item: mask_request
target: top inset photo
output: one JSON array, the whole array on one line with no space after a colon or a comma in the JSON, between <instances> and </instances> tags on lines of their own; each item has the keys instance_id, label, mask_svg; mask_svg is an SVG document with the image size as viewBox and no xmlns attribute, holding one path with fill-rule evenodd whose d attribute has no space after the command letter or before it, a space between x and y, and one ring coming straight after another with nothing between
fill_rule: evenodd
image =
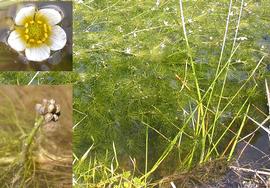
<instances>
[{"instance_id":1,"label":"top inset photo","mask_svg":"<svg viewBox=\"0 0 270 188\"><path fill-rule=\"evenodd\" d=\"M15 3L13 2L0 2L0 71L72 71L72 1L58 2L19 2Z\"/></svg>"}]
</instances>

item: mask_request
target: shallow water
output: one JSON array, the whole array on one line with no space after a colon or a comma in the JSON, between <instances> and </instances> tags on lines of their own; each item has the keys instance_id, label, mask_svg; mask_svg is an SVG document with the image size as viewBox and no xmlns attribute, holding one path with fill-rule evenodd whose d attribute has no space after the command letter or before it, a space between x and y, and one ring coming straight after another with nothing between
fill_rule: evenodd
<instances>
[{"instance_id":1,"label":"shallow water","mask_svg":"<svg viewBox=\"0 0 270 188\"><path fill-rule=\"evenodd\" d=\"M85 36L75 35L76 61L80 62L74 69L80 73L85 69L89 70L88 75L81 74L80 86L75 88L74 95L80 99L75 103L75 107L79 107L89 116L75 130L75 152L81 157L93 143L94 147L91 157L108 162L109 166L114 155L111 143L115 144L121 168L133 171L133 165L129 157L136 159L139 175L146 169L146 127L149 127L148 163L147 170L151 168L159 158L182 126L189 113L194 110L197 100L196 91L183 34L178 1L117 1L111 0L106 2L98 1L87 1L76 6L75 17L75 34L84 31L88 31ZM262 57L265 56L262 64L236 98L222 114L218 120L217 139L228 125L247 97L251 95L248 103L253 104L249 115L260 119L262 115L253 105L267 113L264 85L264 78L269 76L269 40L267 36L269 32L269 10L270 5L268 1L252 1L244 5L242 18L236 43L239 47L231 60L220 109L228 104L229 100L245 82ZM188 37L202 94L209 88L210 83L214 79L222 45L229 5L229 1L184 1L184 10ZM158 168L151 178L158 179L185 169L181 156L188 154L193 146L194 139L189 139L194 126L195 120L189 122L187 131L180 146L174 148L166 159ZM240 8L240 1L233 1L228 34L221 64L221 68L230 57ZM216 113L220 93L222 89L223 75L217 82L213 99L209 106L209 115L205 118L211 122L212 115ZM263 145L265 151L269 156L269 142L266 137L258 132L251 143L257 146ZM242 136L257 128L255 124L247 121L244 127ZM234 134L229 134L218 147L220 151L225 150ZM241 123L239 118L232 126L232 131L237 131ZM195 149L195 163L199 161L200 146ZM262 156L254 152L249 153L251 159ZM75 119L78 123L82 118L81 114L75 113ZM253 86L257 86L256 90L252 91ZM238 116L242 118L245 111ZM236 150L241 150L241 144ZM184 79L187 85L183 86ZM243 155L244 160L249 158Z\"/></svg>"}]
</instances>

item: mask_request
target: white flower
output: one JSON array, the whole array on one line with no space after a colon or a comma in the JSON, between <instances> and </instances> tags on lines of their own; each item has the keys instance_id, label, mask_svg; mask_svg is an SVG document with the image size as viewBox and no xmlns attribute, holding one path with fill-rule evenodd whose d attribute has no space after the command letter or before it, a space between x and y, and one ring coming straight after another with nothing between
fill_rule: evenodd
<instances>
[{"instance_id":1,"label":"white flower","mask_svg":"<svg viewBox=\"0 0 270 188\"><path fill-rule=\"evenodd\" d=\"M167 21L163 21L164 25L167 26L169 25L169 22Z\"/></svg>"},{"instance_id":2,"label":"white flower","mask_svg":"<svg viewBox=\"0 0 270 188\"><path fill-rule=\"evenodd\" d=\"M235 39L238 41L243 41L249 39L246 37L239 37Z\"/></svg>"},{"instance_id":3,"label":"white flower","mask_svg":"<svg viewBox=\"0 0 270 188\"><path fill-rule=\"evenodd\" d=\"M75 0L76 2L80 4L83 3L83 0Z\"/></svg>"},{"instance_id":4,"label":"white flower","mask_svg":"<svg viewBox=\"0 0 270 188\"><path fill-rule=\"evenodd\" d=\"M57 10L50 8L45 8L38 10L33 6L29 6L20 9L17 13L15 19L15 28L10 34L8 38L8 44L15 50L19 52L25 51L25 55L28 60L33 61L40 62L45 60L50 57L50 51L56 51L62 49L66 44L67 40L67 36L65 32L58 24L61 22L62 18L61 14Z\"/></svg>"},{"instance_id":5,"label":"white flower","mask_svg":"<svg viewBox=\"0 0 270 188\"><path fill-rule=\"evenodd\" d=\"M156 6L159 6L160 4L160 0L157 0L156 2Z\"/></svg>"},{"instance_id":6,"label":"white flower","mask_svg":"<svg viewBox=\"0 0 270 188\"><path fill-rule=\"evenodd\" d=\"M160 46L162 49L166 47L167 46L163 43L162 42Z\"/></svg>"},{"instance_id":7,"label":"white flower","mask_svg":"<svg viewBox=\"0 0 270 188\"><path fill-rule=\"evenodd\" d=\"M129 46L127 49L126 47L125 53L127 54L131 54L131 48Z\"/></svg>"},{"instance_id":8,"label":"white flower","mask_svg":"<svg viewBox=\"0 0 270 188\"><path fill-rule=\"evenodd\" d=\"M187 21L187 23L193 23L193 21L190 17Z\"/></svg>"}]
</instances>

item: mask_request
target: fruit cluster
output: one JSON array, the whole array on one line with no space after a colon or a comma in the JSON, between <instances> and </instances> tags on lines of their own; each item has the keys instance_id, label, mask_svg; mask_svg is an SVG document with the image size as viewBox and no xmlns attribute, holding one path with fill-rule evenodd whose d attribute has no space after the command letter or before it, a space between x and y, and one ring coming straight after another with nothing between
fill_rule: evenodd
<instances>
[{"instance_id":1,"label":"fruit cluster","mask_svg":"<svg viewBox=\"0 0 270 188\"><path fill-rule=\"evenodd\" d=\"M47 100L48 99L43 99L42 104L36 104L36 109L37 113L43 116L46 123L51 122L49 121L54 121L54 122L58 121L60 114L60 105L55 103L57 102L53 99Z\"/></svg>"}]
</instances>

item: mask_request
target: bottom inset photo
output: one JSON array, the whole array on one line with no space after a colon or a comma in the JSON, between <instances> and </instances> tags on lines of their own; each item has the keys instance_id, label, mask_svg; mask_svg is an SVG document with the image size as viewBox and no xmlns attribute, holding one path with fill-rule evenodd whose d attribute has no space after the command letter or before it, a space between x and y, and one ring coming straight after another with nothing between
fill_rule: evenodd
<instances>
[{"instance_id":1,"label":"bottom inset photo","mask_svg":"<svg viewBox=\"0 0 270 188\"><path fill-rule=\"evenodd\" d=\"M68 188L72 187L72 86L0 86L0 168L0 181L1 187L37 187L41 188L45 187L56 188Z\"/></svg>"}]
</instances>

